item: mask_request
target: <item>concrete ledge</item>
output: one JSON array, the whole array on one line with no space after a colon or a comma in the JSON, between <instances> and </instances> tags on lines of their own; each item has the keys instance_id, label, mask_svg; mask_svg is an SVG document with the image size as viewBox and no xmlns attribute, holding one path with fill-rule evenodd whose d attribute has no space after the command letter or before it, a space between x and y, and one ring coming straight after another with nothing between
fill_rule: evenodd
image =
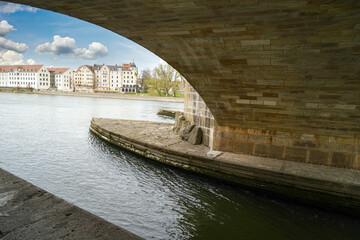
<instances>
[{"instance_id":1,"label":"concrete ledge","mask_svg":"<svg viewBox=\"0 0 360 240\"><path fill-rule=\"evenodd\" d=\"M231 153L213 152L208 148L202 145L195 146L183 141L172 132L172 124L156 123L152 122L94 118L91 122L90 130L104 140L115 145L150 159L177 167L196 172L259 190L277 194L294 200L312 204L325 208L335 209L356 216L360 216L360 171L296 162Z\"/></svg>"},{"instance_id":2,"label":"concrete ledge","mask_svg":"<svg viewBox=\"0 0 360 240\"><path fill-rule=\"evenodd\" d=\"M9 239L14 240L32 239L36 240L47 239L120 239L126 240L129 239L143 239L82 209L55 196L15 176L4 170L0 169L0 239L5 240Z\"/></svg>"}]
</instances>

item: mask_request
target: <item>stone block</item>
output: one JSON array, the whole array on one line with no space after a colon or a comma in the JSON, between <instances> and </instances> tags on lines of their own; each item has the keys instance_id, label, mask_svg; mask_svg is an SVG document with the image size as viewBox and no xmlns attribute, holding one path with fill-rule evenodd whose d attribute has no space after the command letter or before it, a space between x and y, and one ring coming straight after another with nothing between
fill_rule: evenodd
<instances>
[{"instance_id":1,"label":"stone block","mask_svg":"<svg viewBox=\"0 0 360 240\"><path fill-rule=\"evenodd\" d=\"M242 46L250 46L265 45L270 45L270 40L242 40L241 43Z\"/></svg>"},{"instance_id":2,"label":"stone block","mask_svg":"<svg viewBox=\"0 0 360 240\"><path fill-rule=\"evenodd\" d=\"M249 92L248 91L247 96L253 96L258 97L259 96L263 96L263 93L261 92Z\"/></svg>"},{"instance_id":3,"label":"stone block","mask_svg":"<svg viewBox=\"0 0 360 240\"><path fill-rule=\"evenodd\" d=\"M238 27L236 28L229 28L213 29L214 34L215 33L220 33L235 32L241 32L246 31L246 28L244 27Z\"/></svg>"},{"instance_id":4,"label":"stone block","mask_svg":"<svg viewBox=\"0 0 360 240\"><path fill-rule=\"evenodd\" d=\"M270 59L248 59L247 61L248 65L270 65L271 62Z\"/></svg>"},{"instance_id":5,"label":"stone block","mask_svg":"<svg viewBox=\"0 0 360 240\"><path fill-rule=\"evenodd\" d=\"M250 100L250 104L255 105L263 105L264 102L260 100Z\"/></svg>"},{"instance_id":6,"label":"stone block","mask_svg":"<svg viewBox=\"0 0 360 240\"><path fill-rule=\"evenodd\" d=\"M331 164L336 167L349 168L353 168L354 163L355 159L355 154L353 153L338 152L334 152L332 155Z\"/></svg>"},{"instance_id":7,"label":"stone block","mask_svg":"<svg viewBox=\"0 0 360 240\"><path fill-rule=\"evenodd\" d=\"M277 105L277 101L263 101L264 106L265 105L272 106L276 106Z\"/></svg>"},{"instance_id":8,"label":"stone block","mask_svg":"<svg viewBox=\"0 0 360 240\"><path fill-rule=\"evenodd\" d=\"M314 148L317 146L315 142L311 141L307 141L295 140L293 144L293 146L299 147Z\"/></svg>"},{"instance_id":9,"label":"stone block","mask_svg":"<svg viewBox=\"0 0 360 240\"><path fill-rule=\"evenodd\" d=\"M315 141L315 136L314 135L306 134L302 134L301 139L301 140L306 141Z\"/></svg>"},{"instance_id":10,"label":"stone block","mask_svg":"<svg viewBox=\"0 0 360 240\"><path fill-rule=\"evenodd\" d=\"M186 121L184 114L180 112L176 112L175 117L175 123L173 129L173 130L175 134L179 134L181 130L184 126L184 122Z\"/></svg>"},{"instance_id":11,"label":"stone block","mask_svg":"<svg viewBox=\"0 0 360 240\"><path fill-rule=\"evenodd\" d=\"M210 139L209 135L203 135L202 141L202 145L203 143L204 145L209 147L210 145Z\"/></svg>"},{"instance_id":12,"label":"stone block","mask_svg":"<svg viewBox=\"0 0 360 240\"><path fill-rule=\"evenodd\" d=\"M277 146L269 144L268 147L268 157L280 159L284 158L283 157L283 155L285 147L281 146Z\"/></svg>"},{"instance_id":13,"label":"stone block","mask_svg":"<svg viewBox=\"0 0 360 240\"><path fill-rule=\"evenodd\" d=\"M285 159L297 161L302 162L306 162L307 156L307 149L301 148L290 147L286 147L285 152Z\"/></svg>"},{"instance_id":14,"label":"stone block","mask_svg":"<svg viewBox=\"0 0 360 240\"><path fill-rule=\"evenodd\" d=\"M329 160L329 152L317 150L310 150L309 155L309 162L312 163L323 165L329 165L330 161Z\"/></svg>"},{"instance_id":15,"label":"stone block","mask_svg":"<svg viewBox=\"0 0 360 240\"><path fill-rule=\"evenodd\" d=\"M231 151L235 152L247 154L251 154L253 153L254 143L244 142L238 142L234 145L234 149Z\"/></svg>"},{"instance_id":16,"label":"stone block","mask_svg":"<svg viewBox=\"0 0 360 240\"><path fill-rule=\"evenodd\" d=\"M202 128L198 126L194 126L191 131L190 133L187 141L192 144L194 145L198 145L202 143L203 133Z\"/></svg>"},{"instance_id":17,"label":"stone block","mask_svg":"<svg viewBox=\"0 0 360 240\"><path fill-rule=\"evenodd\" d=\"M254 155L259 156L264 156L264 157L268 156L268 145L266 144L256 144L255 147L254 151Z\"/></svg>"},{"instance_id":18,"label":"stone block","mask_svg":"<svg viewBox=\"0 0 360 240\"><path fill-rule=\"evenodd\" d=\"M269 136L257 134L249 134L248 136L248 140L249 142L260 143L265 143L265 144L269 142Z\"/></svg>"},{"instance_id":19,"label":"stone block","mask_svg":"<svg viewBox=\"0 0 360 240\"><path fill-rule=\"evenodd\" d=\"M246 99L238 99L237 98L236 103L241 104L250 104L250 100Z\"/></svg>"},{"instance_id":20,"label":"stone block","mask_svg":"<svg viewBox=\"0 0 360 240\"><path fill-rule=\"evenodd\" d=\"M356 161L354 165L354 169L360 170L360 154L357 154L356 157Z\"/></svg>"},{"instance_id":21,"label":"stone block","mask_svg":"<svg viewBox=\"0 0 360 240\"><path fill-rule=\"evenodd\" d=\"M355 110L357 106L358 105L352 105L348 104L350 105L340 104L335 104L335 109L348 110Z\"/></svg>"},{"instance_id":22,"label":"stone block","mask_svg":"<svg viewBox=\"0 0 360 240\"><path fill-rule=\"evenodd\" d=\"M180 137L183 139L181 140L187 141L189 139L190 135L190 134L192 130L195 126L196 125L192 124L190 125L189 125L183 128L183 129L180 134Z\"/></svg>"}]
</instances>

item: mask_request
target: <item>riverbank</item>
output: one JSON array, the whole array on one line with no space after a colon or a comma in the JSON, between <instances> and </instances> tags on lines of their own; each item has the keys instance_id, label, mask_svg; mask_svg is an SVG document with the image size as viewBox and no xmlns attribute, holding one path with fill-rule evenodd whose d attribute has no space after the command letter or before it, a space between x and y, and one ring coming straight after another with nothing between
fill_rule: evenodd
<instances>
[{"instance_id":1,"label":"riverbank","mask_svg":"<svg viewBox=\"0 0 360 240\"><path fill-rule=\"evenodd\" d=\"M49 239L113 239L142 239L134 234L86 211L47 192L4 170L0 169L0 239L6 240L23 239L32 239L36 240Z\"/></svg>"},{"instance_id":2,"label":"riverbank","mask_svg":"<svg viewBox=\"0 0 360 240\"><path fill-rule=\"evenodd\" d=\"M296 162L223 152L214 152L202 145L195 145L182 141L179 136L175 135L172 131L173 124L112 119L92 118L90 130L105 141L153 160L184 169L210 176L257 190L263 191L324 208L334 209L356 216L360 216L360 171Z\"/></svg>"},{"instance_id":3,"label":"riverbank","mask_svg":"<svg viewBox=\"0 0 360 240\"><path fill-rule=\"evenodd\" d=\"M0 93L11 93L30 94L49 95L70 96L86 97L99 98L123 99L132 100L153 101L174 102L180 102L178 103L184 102L184 98L167 97L145 96L140 96L133 94L129 94L101 93L89 93L73 92L69 92L47 91L36 91L24 90L18 91L13 89L9 89L6 91L0 91Z\"/></svg>"}]
</instances>

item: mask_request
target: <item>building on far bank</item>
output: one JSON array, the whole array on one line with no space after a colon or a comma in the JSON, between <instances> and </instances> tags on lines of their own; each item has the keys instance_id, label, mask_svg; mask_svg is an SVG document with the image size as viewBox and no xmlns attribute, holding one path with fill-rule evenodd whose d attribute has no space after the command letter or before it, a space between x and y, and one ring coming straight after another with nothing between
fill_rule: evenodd
<instances>
[{"instance_id":1,"label":"building on far bank","mask_svg":"<svg viewBox=\"0 0 360 240\"><path fill-rule=\"evenodd\" d=\"M117 65L105 65L107 64L100 65L94 64L93 68L94 70L96 80L95 83L95 90L102 91L119 91L121 84L121 69L122 68Z\"/></svg>"},{"instance_id":2,"label":"building on far bank","mask_svg":"<svg viewBox=\"0 0 360 240\"><path fill-rule=\"evenodd\" d=\"M58 91L72 91L72 86L73 70L69 68L47 68L50 73L51 77L52 80L53 78L53 86L51 87L56 87Z\"/></svg>"},{"instance_id":3,"label":"building on far bank","mask_svg":"<svg viewBox=\"0 0 360 240\"><path fill-rule=\"evenodd\" d=\"M73 77L73 89L74 91L83 92L93 92L94 90L95 79L95 75L94 71L92 67L88 65L82 65L74 72Z\"/></svg>"},{"instance_id":4,"label":"building on far bank","mask_svg":"<svg viewBox=\"0 0 360 240\"><path fill-rule=\"evenodd\" d=\"M138 78L138 69L134 62L132 63L126 64L122 64L122 80L121 93L136 93L137 82Z\"/></svg>"},{"instance_id":5,"label":"building on far bank","mask_svg":"<svg viewBox=\"0 0 360 240\"><path fill-rule=\"evenodd\" d=\"M16 88L14 87L25 88L33 88L39 90L46 90L50 88L50 73L44 65L0 65L0 87L11 87Z\"/></svg>"},{"instance_id":6,"label":"building on far bank","mask_svg":"<svg viewBox=\"0 0 360 240\"><path fill-rule=\"evenodd\" d=\"M94 87L95 91L109 91L125 93L136 93L136 89L138 76L138 69L134 63L130 63L128 64L122 64L122 66L114 65L108 65L104 64L100 65L96 64L91 68L94 70L95 78L95 83Z\"/></svg>"}]
</instances>

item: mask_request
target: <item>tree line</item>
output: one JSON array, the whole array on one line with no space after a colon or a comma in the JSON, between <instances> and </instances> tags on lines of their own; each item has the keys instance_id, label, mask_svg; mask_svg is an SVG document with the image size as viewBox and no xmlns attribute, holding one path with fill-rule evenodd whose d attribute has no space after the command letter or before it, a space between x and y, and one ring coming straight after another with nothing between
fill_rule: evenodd
<instances>
[{"instance_id":1,"label":"tree line","mask_svg":"<svg viewBox=\"0 0 360 240\"><path fill-rule=\"evenodd\" d=\"M150 90L150 89L154 91L160 96L163 94L166 96L172 95L174 98L180 89L181 82L181 75L172 67L168 64L160 64L152 70L148 69L143 70L141 74L140 81L142 91L145 93Z\"/></svg>"}]
</instances>

